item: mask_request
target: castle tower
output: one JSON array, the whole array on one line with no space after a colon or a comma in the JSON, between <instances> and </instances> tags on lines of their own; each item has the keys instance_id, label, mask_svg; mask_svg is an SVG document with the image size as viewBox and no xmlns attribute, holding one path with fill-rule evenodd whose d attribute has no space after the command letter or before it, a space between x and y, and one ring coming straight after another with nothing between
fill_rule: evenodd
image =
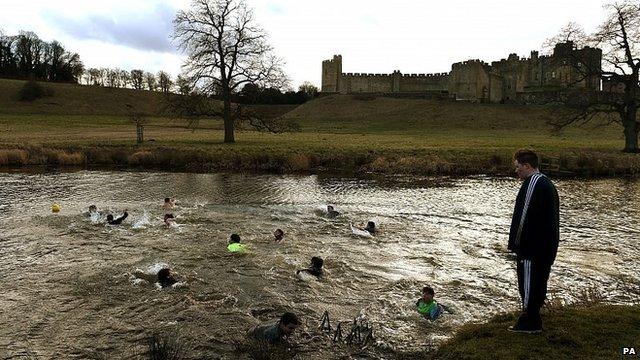
<instances>
[{"instance_id":1,"label":"castle tower","mask_svg":"<svg viewBox=\"0 0 640 360\"><path fill-rule=\"evenodd\" d=\"M322 81L321 90L322 92L331 93L340 92L340 81L342 74L342 55L334 55L332 60L326 60L322 62Z\"/></svg>"}]
</instances>

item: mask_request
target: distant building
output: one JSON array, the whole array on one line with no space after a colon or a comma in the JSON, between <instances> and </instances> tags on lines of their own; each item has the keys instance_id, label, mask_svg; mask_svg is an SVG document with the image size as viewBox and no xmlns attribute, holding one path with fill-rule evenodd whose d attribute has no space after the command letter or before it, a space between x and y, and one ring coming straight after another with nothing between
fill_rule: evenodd
<instances>
[{"instance_id":1,"label":"distant building","mask_svg":"<svg viewBox=\"0 0 640 360\"><path fill-rule=\"evenodd\" d=\"M450 73L420 74L403 74L399 71L387 74L342 73L342 55L335 55L333 59L322 61L322 92L347 94L362 93L405 94L445 92L455 99L479 102L495 102L514 101L526 97L527 93L554 91L569 88L579 88L597 91L601 86L601 78L597 75L584 76L588 68L590 73L599 73L601 69L602 53L600 49L588 47L577 49L573 42L557 43L551 56L539 56L537 51L531 51L531 58L520 58L515 54L510 54L508 58L488 64L479 60L470 60L453 64Z\"/></svg>"}]
</instances>

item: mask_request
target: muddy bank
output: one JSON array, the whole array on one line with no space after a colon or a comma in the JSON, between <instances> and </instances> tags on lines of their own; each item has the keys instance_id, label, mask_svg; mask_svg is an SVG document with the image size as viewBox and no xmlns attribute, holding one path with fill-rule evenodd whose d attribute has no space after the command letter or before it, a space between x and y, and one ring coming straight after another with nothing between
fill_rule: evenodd
<instances>
[{"instance_id":1,"label":"muddy bank","mask_svg":"<svg viewBox=\"0 0 640 360\"><path fill-rule=\"evenodd\" d=\"M224 171L239 172L284 174L289 173L312 173L327 172L331 173L372 174L441 175L482 175L505 176L512 174L511 151L472 150L464 151L399 152L375 151L357 152L349 151L303 152L257 148L246 148L238 149L231 145L227 148L211 150L183 147L149 146L112 147L108 146L71 146L62 148L30 147L16 147L0 149L0 167L17 167L33 165L63 167L103 167L208 173ZM542 152L542 171L557 177L634 177L640 175L640 155L611 151L581 150L558 153Z\"/></svg>"}]
</instances>

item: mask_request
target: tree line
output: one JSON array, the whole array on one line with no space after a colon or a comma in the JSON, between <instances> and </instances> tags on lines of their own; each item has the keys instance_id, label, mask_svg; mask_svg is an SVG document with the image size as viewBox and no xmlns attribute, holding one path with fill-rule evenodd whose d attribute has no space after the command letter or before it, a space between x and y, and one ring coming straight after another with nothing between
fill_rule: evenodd
<instances>
[{"instance_id":1,"label":"tree line","mask_svg":"<svg viewBox=\"0 0 640 360\"><path fill-rule=\"evenodd\" d=\"M173 80L170 74L164 71L160 71L156 74L142 70L136 69L129 71L117 68L89 68L83 74L79 82L82 84L116 88L129 88L139 90L143 90L167 92L179 92L179 86L181 79Z\"/></svg>"},{"instance_id":2,"label":"tree line","mask_svg":"<svg viewBox=\"0 0 640 360\"><path fill-rule=\"evenodd\" d=\"M43 81L62 82L77 82L85 69L78 54L66 50L62 44L57 41L47 42L40 39L35 33L27 31L20 31L18 35L6 35L0 29L0 78L31 79Z\"/></svg>"},{"instance_id":3,"label":"tree line","mask_svg":"<svg viewBox=\"0 0 640 360\"><path fill-rule=\"evenodd\" d=\"M81 84L118 88L130 88L138 90L160 91L166 93L170 92L185 95L191 94L195 89L187 79L180 75L173 79L170 74L164 71L160 71L156 74L137 69L129 71L117 68L89 68L84 73L80 81ZM249 82L239 91L231 94L231 101L235 103L250 104L300 104L312 99L318 94L318 88L309 82L304 82L297 91L290 90L284 91L275 87L264 87ZM212 92L211 97L222 101L222 95L220 90Z\"/></svg>"}]
</instances>

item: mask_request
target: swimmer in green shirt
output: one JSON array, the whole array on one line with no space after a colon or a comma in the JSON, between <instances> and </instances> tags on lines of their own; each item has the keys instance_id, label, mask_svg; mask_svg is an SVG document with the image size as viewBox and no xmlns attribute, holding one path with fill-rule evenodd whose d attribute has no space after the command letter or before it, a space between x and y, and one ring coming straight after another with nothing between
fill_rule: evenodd
<instances>
[{"instance_id":1,"label":"swimmer in green shirt","mask_svg":"<svg viewBox=\"0 0 640 360\"><path fill-rule=\"evenodd\" d=\"M245 245L240 243L240 236L237 234L232 234L230 237L229 243L227 248L230 253L244 253L245 249Z\"/></svg>"},{"instance_id":2,"label":"swimmer in green shirt","mask_svg":"<svg viewBox=\"0 0 640 360\"><path fill-rule=\"evenodd\" d=\"M441 315L443 311L443 307L437 303L434 299L435 294L433 288L429 286L423 287L423 296L417 300L416 304L417 310L420 314L426 318L431 320L435 320Z\"/></svg>"}]
</instances>

